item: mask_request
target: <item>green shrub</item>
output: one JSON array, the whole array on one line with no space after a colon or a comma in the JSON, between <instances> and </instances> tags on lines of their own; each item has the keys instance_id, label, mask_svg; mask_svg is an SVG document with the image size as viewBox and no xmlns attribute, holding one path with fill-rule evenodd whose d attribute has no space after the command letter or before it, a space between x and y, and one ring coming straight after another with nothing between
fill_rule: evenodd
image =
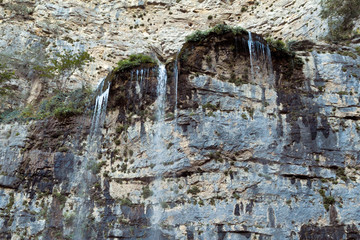
<instances>
[{"instance_id":1,"label":"green shrub","mask_svg":"<svg viewBox=\"0 0 360 240\"><path fill-rule=\"evenodd\" d=\"M141 194L144 199L146 199L151 196L153 195L153 193L150 189L149 186L146 186L142 188L142 194Z\"/></svg>"},{"instance_id":2,"label":"green shrub","mask_svg":"<svg viewBox=\"0 0 360 240\"><path fill-rule=\"evenodd\" d=\"M6 66L0 63L0 93L0 97L5 95L9 94L9 87L5 86L1 86L2 85L12 78L14 76L14 72L9 70Z\"/></svg>"},{"instance_id":3,"label":"green shrub","mask_svg":"<svg viewBox=\"0 0 360 240\"><path fill-rule=\"evenodd\" d=\"M51 59L49 56L49 64L44 66L40 66L40 65L35 68L40 74L40 76L45 78L52 79L56 84L59 91L62 91L67 84L68 81L73 74L77 70L82 71L84 65L94 60L87 51L83 52L75 53L66 49L63 53L56 53Z\"/></svg>"},{"instance_id":4,"label":"green shrub","mask_svg":"<svg viewBox=\"0 0 360 240\"><path fill-rule=\"evenodd\" d=\"M92 172L93 174L97 174L100 173L101 169L105 164L106 166L106 162L105 161L101 161L99 162L95 162L90 165L89 168Z\"/></svg>"},{"instance_id":5,"label":"green shrub","mask_svg":"<svg viewBox=\"0 0 360 240\"><path fill-rule=\"evenodd\" d=\"M203 109L208 109L212 111L216 111L219 110L220 106L220 105L218 102L217 105L214 105L210 103L207 103L203 105L202 106Z\"/></svg>"},{"instance_id":6,"label":"green shrub","mask_svg":"<svg viewBox=\"0 0 360 240\"><path fill-rule=\"evenodd\" d=\"M54 190L53 194L51 195L59 201L60 205L60 206L62 209L65 205L65 203L67 199L66 200L66 195L62 194L58 192L56 191L58 190Z\"/></svg>"},{"instance_id":7,"label":"green shrub","mask_svg":"<svg viewBox=\"0 0 360 240\"><path fill-rule=\"evenodd\" d=\"M289 50L289 49L285 43L286 42L280 41L282 40L277 40L270 38L266 38L266 40L271 50L271 52L275 52L279 54L277 55L287 56L291 56L291 57L295 56L295 53Z\"/></svg>"},{"instance_id":8,"label":"green shrub","mask_svg":"<svg viewBox=\"0 0 360 240\"><path fill-rule=\"evenodd\" d=\"M334 197L330 196L327 196L323 198L323 203L324 207L327 211L329 210L329 206L335 204L335 201Z\"/></svg>"},{"instance_id":9,"label":"green shrub","mask_svg":"<svg viewBox=\"0 0 360 240\"><path fill-rule=\"evenodd\" d=\"M131 200L128 198L123 198L125 199L120 199L120 205L131 206L133 204Z\"/></svg>"},{"instance_id":10,"label":"green shrub","mask_svg":"<svg viewBox=\"0 0 360 240\"><path fill-rule=\"evenodd\" d=\"M232 32L234 35L238 35L243 34L248 32L244 29L240 27L232 27L225 24L219 24L210 29L205 31L200 31L198 30L196 31L192 34L188 36L186 36L186 41L189 42L200 42L206 40L209 36L214 35L221 35Z\"/></svg>"},{"instance_id":11,"label":"green shrub","mask_svg":"<svg viewBox=\"0 0 360 240\"><path fill-rule=\"evenodd\" d=\"M140 66L142 64L150 64L153 66L157 65L156 61L149 56L142 54L131 54L128 59L122 60L118 62L118 66L113 70L116 71L123 71L136 67Z\"/></svg>"},{"instance_id":12,"label":"green shrub","mask_svg":"<svg viewBox=\"0 0 360 240\"><path fill-rule=\"evenodd\" d=\"M196 186L192 186L187 192L188 194L197 195L199 192L200 194L200 189Z\"/></svg>"},{"instance_id":13,"label":"green shrub","mask_svg":"<svg viewBox=\"0 0 360 240\"><path fill-rule=\"evenodd\" d=\"M64 153L69 151L69 148L62 146L64 147L59 147L58 150L58 152L64 152Z\"/></svg>"},{"instance_id":14,"label":"green shrub","mask_svg":"<svg viewBox=\"0 0 360 240\"><path fill-rule=\"evenodd\" d=\"M339 0L321 0L321 4L322 8L321 15L322 19L328 19L329 32L326 38L331 41L336 41L348 39L351 36L352 30L354 27L354 20L360 16L360 0L345 0L347 1Z\"/></svg>"},{"instance_id":15,"label":"green shrub","mask_svg":"<svg viewBox=\"0 0 360 240\"><path fill-rule=\"evenodd\" d=\"M90 89L83 88L67 93L63 92L59 92L54 96L50 98L43 100L40 104L37 111L32 111L34 118L41 119L54 116L59 120L64 120L73 116L79 115L83 113L85 109L91 100L92 92Z\"/></svg>"}]
</instances>

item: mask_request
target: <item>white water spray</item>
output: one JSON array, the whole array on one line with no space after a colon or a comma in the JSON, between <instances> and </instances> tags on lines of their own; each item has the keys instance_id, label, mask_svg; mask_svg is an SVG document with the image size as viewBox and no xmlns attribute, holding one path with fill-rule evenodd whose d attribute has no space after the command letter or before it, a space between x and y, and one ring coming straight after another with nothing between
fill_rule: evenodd
<instances>
[{"instance_id":1,"label":"white water spray","mask_svg":"<svg viewBox=\"0 0 360 240\"><path fill-rule=\"evenodd\" d=\"M95 178L90 169L92 164L96 159L97 154L99 150L99 141L97 139L100 135L100 130L103 126L105 119L110 87L110 83L108 83L103 79L98 86L97 90L98 94L96 98L94 110L91 123L90 132L88 139L88 143L86 151L83 157L79 163L78 171L75 171L73 188L76 189L77 197L77 203L76 216L74 222L75 225L73 239L78 240L86 239L86 233L89 227L87 218L92 204L89 194L89 189ZM104 84L106 84L106 88L104 91Z\"/></svg>"},{"instance_id":2,"label":"white water spray","mask_svg":"<svg viewBox=\"0 0 360 240\"><path fill-rule=\"evenodd\" d=\"M166 102L166 92L167 74L166 69L164 64L159 64L158 74L157 81L158 79L157 89L156 112L156 117L157 121L154 127L155 131L152 143L155 155L154 156L156 163L160 161L164 157L163 154L166 150L165 144L163 139L162 132L165 126L164 118ZM150 239L156 240L160 238L161 231L160 230L160 223L163 216L162 212L163 210L160 204L162 200L161 189L162 189L161 182L161 175L157 175L154 180L152 190L153 190L152 203L153 211L153 215L151 216L152 234Z\"/></svg>"},{"instance_id":3,"label":"white water spray","mask_svg":"<svg viewBox=\"0 0 360 240\"><path fill-rule=\"evenodd\" d=\"M93 115L91 125L90 136L92 137L96 135L99 131L99 129L103 126L105 119L107 105L110 87L110 83L107 83L107 88L102 92L104 85L105 80L103 80L100 84L98 88L98 91L100 91L100 95L97 96Z\"/></svg>"}]
</instances>

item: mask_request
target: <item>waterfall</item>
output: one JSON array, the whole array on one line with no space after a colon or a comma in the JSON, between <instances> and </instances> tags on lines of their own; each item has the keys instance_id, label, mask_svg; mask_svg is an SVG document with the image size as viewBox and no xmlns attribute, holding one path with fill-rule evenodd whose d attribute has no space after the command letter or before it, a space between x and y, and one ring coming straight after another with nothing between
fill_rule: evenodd
<instances>
[{"instance_id":1,"label":"waterfall","mask_svg":"<svg viewBox=\"0 0 360 240\"><path fill-rule=\"evenodd\" d=\"M167 72L164 64L159 63L158 74L157 81L158 79L157 88L156 113L156 123L154 127L154 136L152 141L154 154L153 158L157 164L164 156L164 152L166 152L166 149L162 134L162 131L164 128L165 123L164 118L166 102L166 94ZM152 189L153 193L152 200L153 213L151 217L152 232L150 239L156 240L160 238L161 233L160 228L160 223L163 216L162 213L162 208L160 205L162 199L161 188L161 181L162 177L161 174L156 175Z\"/></svg>"},{"instance_id":2,"label":"waterfall","mask_svg":"<svg viewBox=\"0 0 360 240\"><path fill-rule=\"evenodd\" d=\"M254 77L254 73L253 60L253 46L252 35L250 31L248 32L249 36L248 42L249 52L250 57L251 71L251 78L253 81Z\"/></svg>"},{"instance_id":3,"label":"waterfall","mask_svg":"<svg viewBox=\"0 0 360 240\"><path fill-rule=\"evenodd\" d=\"M100 149L100 141L97 140L101 133L100 129L102 128L106 117L106 111L110 87L110 83L103 79L98 86L96 91L98 94L95 101L95 105L93 115L91 121L90 133L88 137L88 144L84 155L79 162L77 171L75 171L73 178L73 184L72 188L76 190L76 213L74 223L74 228L73 239L77 240L88 239L89 229L88 217L93 204L89 194L89 190L96 180L96 178L91 170L93 165L97 163L97 155Z\"/></svg>"},{"instance_id":4,"label":"waterfall","mask_svg":"<svg viewBox=\"0 0 360 240\"><path fill-rule=\"evenodd\" d=\"M256 39L256 35L254 40L253 40L251 32L248 32L249 36L248 43L250 60L251 70L251 80L255 80L255 75L259 77L258 75L260 75L261 79L266 79L267 76L269 79L269 84L273 84L274 75L273 74L273 67L272 63L271 52L268 44L264 44ZM266 74L264 74L265 70L266 68Z\"/></svg>"},{"instance_id":5,"label":"waterfall","mask_svg":"<svg viewBox=\"0 0 360 240\"><path fill-rule=\"evenodd\" d=\"M167 74L166 69L164 64L160 64L158 72L158 77L157 94L157 98L156 103L157 107L156 116L158 121L163 121L163 119L165 111L166 91Z\"/></svg>"},{"instance_id":6,"label":"waterfall","mask_svg":"<svg viewBox=\"0 0 360 240\"><path fill-rule=\"evenodd\" d=\"M97 96L92 119L90 132L90 136L92 137L96 135L101 127L103 126L105 120L106 110L109 93L110 87L110 83L107 83L107 88L103 91L105 80L102 80L100 84L97 89L97 91L101 94Z\"/></svg>"}]
</instances>

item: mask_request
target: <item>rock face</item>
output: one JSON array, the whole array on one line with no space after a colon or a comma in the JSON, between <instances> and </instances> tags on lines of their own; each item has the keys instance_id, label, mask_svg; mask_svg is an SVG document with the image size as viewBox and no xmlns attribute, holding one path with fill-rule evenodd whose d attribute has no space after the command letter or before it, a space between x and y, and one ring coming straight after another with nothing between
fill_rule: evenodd
<instances>
[{"instance_id":1,"label":"rock face","mask_svg":"<svg viewBox=\"0 0 360 240\"><path fill-rule=\"evenodd\" d=\"M14 90L23 93L22 98L9 100L8 104L35 103L53 89L54 82L44 83L32 67L46 58L43 54L62 49L88 50L96 59L84 71L73 76L69 89L77 88L87 77L89 84L107 76L96 92L99 98L81 114L60 119L54 117L26 122L20 121L0 125L0 239L261 239L265 240L290 239L360 239L359 227L360 113L360 58L354 44L347 46L331 45L315 41L325 33L326 24L318 17L320 10L319 1L263 1L259 3L251 1L105 1L4 1L0 5L2 39L0 43L3 57L16 67L19 80L13 82ZM128 69L109 72L113 64L128 54L147 51L159 59L158 65L144 64ZM225 25L199 39L192 38L185 43L184 36L196 29L201 29L221 21L237 27L239 21L252 32ZM291 46L291 51L268 43L262 38L266 34L296 40Z\"/></svg>"}]
</instances>

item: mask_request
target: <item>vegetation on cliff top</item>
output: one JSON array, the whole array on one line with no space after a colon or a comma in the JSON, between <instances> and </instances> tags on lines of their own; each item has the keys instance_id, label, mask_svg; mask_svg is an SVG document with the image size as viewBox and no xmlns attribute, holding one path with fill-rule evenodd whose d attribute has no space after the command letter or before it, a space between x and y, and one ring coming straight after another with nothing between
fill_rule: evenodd
<instances>
[{"instance_id":1,"label":"vegetation on cliff top","mask_svg":"<svg viewBox=\"0 0 360 240\"><path fill-rule=\"evenodd\" d=\"M149 56L142 54L131 54L128 59L122 60L118 62L118 66L114 69L115 72L119 71L123 71L136 67L140 66L142 64L149 64L153 66L154 66L157 64L155 60Z\"/></svg>"},{"instance_id":2,"label":"vegetation on cliff top","mask_svg":"<svg viewBox=\"0 0 360 240\"><path fill-rule=\"evenodd\" d=\"M248 32L244 29L240 27L232 27L225 24L219 24L208 30L204 31L197 30L192 34L188 36L186 36L186 41L189 42L199 42L203 41L209 37L211 35L221 35L232 32L234 35L238 35L243 34Z\"/></svg>"},{"instance_id":3,"label":"vegetation on cliff top","mask_svg":"<svg viewBox=\"0 0 360 240\"><path fill-rule=\"evenodd\" d=\"M348 39L352 35L352 31L355 25L354 21L360 16L360 0L321 0L322 11L321 12L321 17L324 19L328 19L329 32L326 38L331 41L336 41Z\"/></svg>"}]
</instances>

